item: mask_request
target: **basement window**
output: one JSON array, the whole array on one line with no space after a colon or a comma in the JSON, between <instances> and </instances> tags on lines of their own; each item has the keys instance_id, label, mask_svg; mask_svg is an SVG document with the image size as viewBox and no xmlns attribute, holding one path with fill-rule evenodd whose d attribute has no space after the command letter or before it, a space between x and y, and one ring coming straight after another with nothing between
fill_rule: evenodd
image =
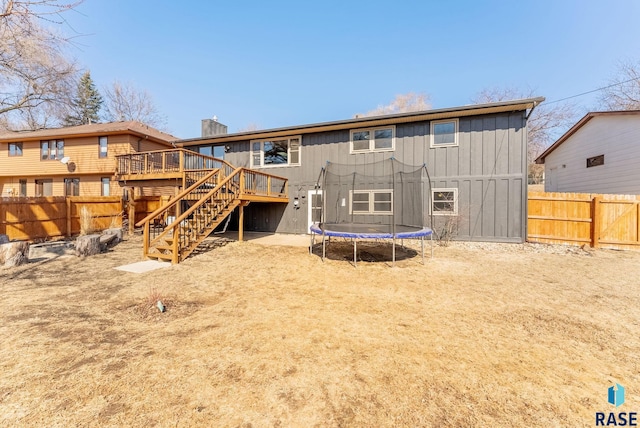
<instances>
[{"instance_id":1,"label":"basement window","mask_svg":"<svg viewBox=\"0 0 640 428\"><path fill-rule=\"evenodd\" d=\"M586 163L586 167L588 168L597 166L604 165L604 154L601 155L589 158L587 158Z\"/></svg>"},{"instance_id":2,"label":"basement window","mask_svg":"<svg viewBox=\"0 0 640 428\"><path fill-rule=\"evenodd\" d=\"M372 214L393 215L393 190L389 189L382 189L380 190L356 190L350 191L350 210L349 214Z\"/></svg>"},{"instance_id":3,"label":"basement window","mask_svg":"<svg viewBox=\"0 0 640 428\"><path fill-rule=\"evenodd\" d=\"M35 179L35 197L52 196L53 194L53 179Z\"/></svg>"},{"instance_id":4,"label":"basement window","mask_svg":"<svg viewBox=\"0 0 640 428\"><path fill-rule=\"evenodd\" d=\"M300 165L301 158L300 154L301 138L300 136L286 138L265 140L255 140L251 141L251 167L266 167L289 166L296 166Z\"/></svg>"},{"instance_id":5,"label":"basement window","mask_svg":"<svg viewBox=\"0 0 640 428\"><path fill-rule=\"evenodd\" d=\"M80 180L77 178L64 178L64 182L65 196L69 197L70 196L79 196L79 192Z\"/></svg>"},{"instance_id":6,"label":"basement window","mask_svg":"<svg viewBox=\"0 0 640 428\"><path fill-rule=\"evenodd\" d=\"M457 195L458 189L456 188L436 188L432 190L432 213L435 215L457 215L458 211Z\"/></svg>"}]
</instances>

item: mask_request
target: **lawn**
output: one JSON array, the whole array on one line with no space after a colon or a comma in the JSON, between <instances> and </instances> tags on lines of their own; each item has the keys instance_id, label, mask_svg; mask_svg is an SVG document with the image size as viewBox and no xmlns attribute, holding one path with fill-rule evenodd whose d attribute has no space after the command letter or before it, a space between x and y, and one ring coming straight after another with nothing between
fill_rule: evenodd
<instances>
[{"instance_id":1,"label":"lawn","mask_svg":"<svg viewBox=\"0 0 640 428\"><path fill-rule=\"evenodd\" d=\"M112 269L140 259L142 241L135 236L102 255L80 259L70 255L0 271L0 426L367 426L595 426L595 412L640 411L640 253L529 245L456 243L435 249L435 256L424 265L416 252L400 252L396 267L377 260L375 246L359 244L362 260L355 269L349 262L353 251L348 243L333 243L325 263L304 248L219 241L179 265L139 275ZM607 403L607 389L616 382L626 387L626 402L618 409ZM161 314L154 306L158 295L168 310Z\"/></svg>"}]
</instances>

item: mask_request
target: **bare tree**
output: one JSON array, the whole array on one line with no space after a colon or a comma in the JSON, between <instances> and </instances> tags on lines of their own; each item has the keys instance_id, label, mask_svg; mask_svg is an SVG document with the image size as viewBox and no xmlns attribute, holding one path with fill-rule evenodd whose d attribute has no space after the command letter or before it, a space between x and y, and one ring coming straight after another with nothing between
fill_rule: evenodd
<instances>
[{"instance_id":1,"label":"bare tree","mask_svg":"<svg viewBox=\"0 0 640 428\"><path fill-rule=\"evenodd\" d=\"M405 94L398 94L392 102L386 105L379 106L375 109L363 114L357 114L356 117L367 117L384 115L398 113L417 111L427 110L431 108L430 97L428 94L410 92Z\"/></svg>"},{"instance_id":2,"label":"bare tree","mask_svg":"<svg viewBox=\"0 0 640 428\"><path fill-rule=\"evenodd\" d=\"M570 127L576 119L576 106L570 103L555 103L547 105L543 104L536 107L529 118L527 124L527 160L529 167L529 175L530 183L537 184L541 182L544 170L544 166L535 164L535 160L562 132ZM526 92L513 88L492 88L483 90L472 99L472 103L488 103L511 100L535 97L534 91L530 89Z\"/></svg>"},{"instance_id":3,"label":"bare tree","mask_svg":"<svg viewBox=\"0 0 640 428\"><path fill-rule=\"evenodd\" d=\"M602 90L599 100L600 108L607 110L633 110L640 109L640 62L623 61L619 63L617 73L610 81L608 86Z\"/></svg>"},{"instance_id":4,"label":"bare tree","mask_svg":"<svg viewBox=\"0 0 640 428\"><path fill-rule=\"evenodd\" d=\"M61 13L77 6L81 2L63 2L55 0L0 0L0 115L7 126L17 123L21 126L33 128L38 127L40 121L35 119L41 113L25 111L41 109L44 105L59 103L62 97L59 95L70 88L76 71L75 66L67 57L63 51L67 41L51 28L51 23L63 23ZM47 26L39 25L46 20Z\"/></svg>"},{"instance_id":5,"label":"bare tree","mask_svg":"<svg viewBox=\"0 0 640 428\"><path fill-rule=\"evenodd\" d=\"M145 90L139 90L130 83L122 83L118 81L114 81L112 85L104 89L105 99L106 101L104 107L105 111L104 118L108 121L127 121L131 120L138 121L159 129L166 127L167 122L167 118L159 112L154 102L151 94Z\"/></svg>"},{"instance_id":6,"label":"bare tree","mask_svg":"<svg viewBox=\"0 0 640 428\"><path fill-rule=\"evenodd\" d=\"M241 132L250 132L260 130L261 128L257 123L253 122L245 126L240 128L238 128L236 132L240 133Z\"/></svg>"}]
</instances>

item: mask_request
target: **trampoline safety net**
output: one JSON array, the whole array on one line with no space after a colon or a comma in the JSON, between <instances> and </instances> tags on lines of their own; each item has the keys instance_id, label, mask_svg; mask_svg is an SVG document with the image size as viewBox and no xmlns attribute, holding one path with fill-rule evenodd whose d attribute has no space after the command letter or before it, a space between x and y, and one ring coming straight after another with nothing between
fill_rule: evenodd
<instances>
[{"instance_id":1,"label":"trampoline safety net","mask_svg":"<svg viewBox=\"0 0 640 428\"><path fill-rule=\"evenodd\" d=\"M348 165L327 162L318 184L323 194L322 220L320 226L352 233L380 233L395 234L414 229L420 229L425 226L424 205L426 167L407 165L392 158L368 164Z\"/></svg>"}]
</instances>

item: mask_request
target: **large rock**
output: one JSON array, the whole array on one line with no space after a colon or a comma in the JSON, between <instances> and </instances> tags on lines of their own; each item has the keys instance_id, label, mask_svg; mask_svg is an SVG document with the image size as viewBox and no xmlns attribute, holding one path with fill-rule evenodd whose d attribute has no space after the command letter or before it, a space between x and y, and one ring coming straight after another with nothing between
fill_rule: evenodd
<instances>
[{"instance_id":1,"label":"large rock","mask_svg":"<svg viewBox=\"0 0 640 428\"><path fill-rule=\"evenodd\" d=\"M11 267L20 265L26 263L28 259L29 246L27 242L21 241L17 241L0 244L0 266Z\"/></svg>"},{"instance_id":2,"label":"large rock","mask_svg":"<svg viewBox=\"0 0 640 428\"><path fill-rule=\"evenodd\" d=\"M104 236L105 235L115 235L116 239L113 241L113 244L117 244L123 240L123 229L121 228L111 228L103 231Z\"/></svg>"},{"instance_id":3,"label":"large rock","mask_svg":"<svg viewBox=\"0 0 640 428\"><path fill-rule=\"evenodd\" d=\"M0 244L4 244L10 242L8 235L4 234L0 234Z\"/></svg>"},{"instance_id":4,"label":"large rock","mask_svg":"<svg viewBox=\"0 0 640 428\"><path fill-rule=\"evenodd\" d=\"M77 256L88 256L97 254L101 252L100 239L101 235L97 234L88 235L80 236L76 239L75 250Z\"/></svg>"}]
</instances>

